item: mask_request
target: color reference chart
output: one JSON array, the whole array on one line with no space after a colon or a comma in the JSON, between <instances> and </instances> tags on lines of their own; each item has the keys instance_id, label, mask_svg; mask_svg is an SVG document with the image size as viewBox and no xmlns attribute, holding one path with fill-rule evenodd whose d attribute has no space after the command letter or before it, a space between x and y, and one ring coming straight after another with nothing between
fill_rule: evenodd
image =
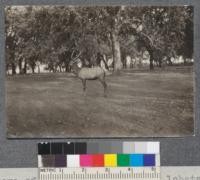
<instances>
[{"instance_id":1,"label":"color reference chart","mask_svg":"<svg viewBox=\"0 0 200 180\"><path fill-rule=\"evenodd\" d=\"M159 142L121 142L117 141L113 142L93 142L57 142L49 143L51 142L41 143L38 144L38 174L40 180L134 180L148 179L155 180L160 180L160 146Z\"/></svg>"},{"instance_id":2,"label":"color reference chart","mask_svg":"<svg viewBox=\"0 0 200 180\"><path fill-rule=\"evenodd\" d=\"M57 142L49 143L51 142L41 143L38 144L38 167L42 168L49 167L47 168L56 167L60 168L65 167L69 168L90 167L160 167L160 147L159 142L120 142L115 142Z\"/></svg>"}]
</instances>

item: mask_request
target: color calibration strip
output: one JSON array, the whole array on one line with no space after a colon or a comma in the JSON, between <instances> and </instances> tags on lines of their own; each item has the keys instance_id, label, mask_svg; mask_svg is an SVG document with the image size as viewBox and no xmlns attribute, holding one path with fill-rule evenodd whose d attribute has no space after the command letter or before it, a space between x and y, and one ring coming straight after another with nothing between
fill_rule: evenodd
<instances>
[{"instance_id":1,"label":"color calibration strip","mask_svg":"<svg viewBox=\"0 0 200 180\"><path fill-rule=\"evenodd\" d=\"M117 142L112 143L104 142L99 143L87 142L89 143L81 142L68 142L64 143L38 143L38 166L41 167L137 167L156 166L160 166L159 142L125 142L121 143Z\"/></svg>"}]
</instances>

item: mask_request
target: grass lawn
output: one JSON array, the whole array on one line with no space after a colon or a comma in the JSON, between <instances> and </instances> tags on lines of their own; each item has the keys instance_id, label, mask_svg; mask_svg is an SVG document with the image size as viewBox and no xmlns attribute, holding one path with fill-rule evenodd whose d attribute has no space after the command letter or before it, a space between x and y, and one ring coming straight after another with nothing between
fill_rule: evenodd
<instances>
[{"instance_id":1,"label":"grass lawn","mask_svg":"<svg viewBox=\"0 0 200 180\"><path fill-rule=\"evenodd\" d=\"M145 70L138 71L130 70L123 70L120 75L110 75L105 78L109 87L106 99L103 95L103 88L99 81L87 81L87 86L86 95L83 94L81 81L71 74L64 73L48 74L21 75L11 76L7 77L6 86L7 125L8 137L20 137L24 138L37 137L118 137L141 136L175 136L192 135L194 126L193 113L193 72L191 68L186 67L178 68L174 67L162 71L156 70L152 72Z\"/></svg>"}]
</instances>

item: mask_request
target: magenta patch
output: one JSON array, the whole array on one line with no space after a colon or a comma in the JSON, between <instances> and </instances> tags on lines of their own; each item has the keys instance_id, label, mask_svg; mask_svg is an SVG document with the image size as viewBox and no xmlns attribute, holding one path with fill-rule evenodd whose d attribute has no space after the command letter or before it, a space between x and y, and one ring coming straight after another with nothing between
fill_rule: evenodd
<instances>
[{"instance_id":1,"label":"magenta patch","mask_svg":"<svg viewBox=\"0 0 200 180\"><path fill-rule=\"evenodd\" d=\"M80 166L83 167L92 167L93 163L92 162L92 155L80 155Z\"/></svg>"}]
</instances>

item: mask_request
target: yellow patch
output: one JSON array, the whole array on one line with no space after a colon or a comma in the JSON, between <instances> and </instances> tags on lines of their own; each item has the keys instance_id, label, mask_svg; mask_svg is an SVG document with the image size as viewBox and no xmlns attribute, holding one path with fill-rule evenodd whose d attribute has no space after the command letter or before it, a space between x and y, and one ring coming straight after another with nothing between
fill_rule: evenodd
<instances>
[{"instance_id":1,"label":"yellow patch","mask_svg":"<svg viewBox=\"0 0 200 180\"><path fill-rule=\"evenodd\" d=\"M117 165L117 155L115 154L104 154L104 166L107 167L116 167Z\"/></svg>"}]
</instances>

